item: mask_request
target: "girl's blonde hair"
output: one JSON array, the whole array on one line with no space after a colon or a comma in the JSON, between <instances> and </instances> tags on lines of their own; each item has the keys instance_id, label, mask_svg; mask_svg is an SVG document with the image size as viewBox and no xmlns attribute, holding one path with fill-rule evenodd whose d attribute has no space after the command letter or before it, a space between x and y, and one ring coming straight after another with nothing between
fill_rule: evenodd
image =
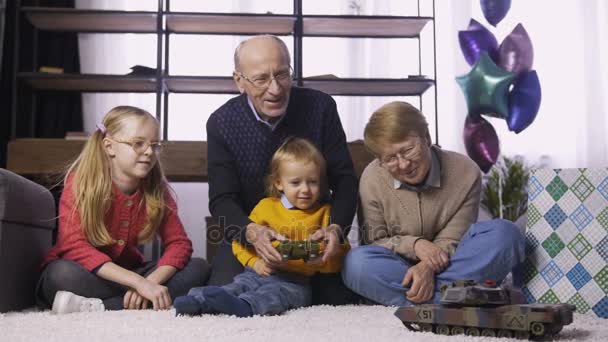
<instances>
[{"instance_id":1,"label":"girl's blonde hair","mask_svg":"<svg viewBox=\"0 0 608 342\"><path fill-rule=\"evenodd\" d=\"M276 187L275 183L280 177L280 169L281 163L285 161L312 162L320 169L321 194L325 194L327 190L326 173L326 161L321 153L312 142L303 138L291 137L286 139L273 155L270 164L270 169L266 181L266 191L268 196L273 197L281 197L281 193Z\"/></svg>"},{"instance_id":2,"label":"girl's blonde hair","mask_svg":"<svg viewBox=\"0 0 608 342\"><path fill-rule=\"evenodd\" d=\"M406 102L395 101L385 104L374 112L370 118L364 130L364 143L371 152L379 158L382 146L389 144L399 143L407 139L408 136L413 134L430 141L430 137L428 129L428 124L423 114L416 108L412 105Z\"/></svg>"},{"instance_id":3,"label":"girl's blonde hair","mask_svg":"<svg viewBox=\"0 0 608 342\"><path fill-rule=\"evenodd\" d=\"M74 197L74 210L78 212L82 229L87 240L95 247L107 246L116 242L110 235L104 221L105 215L111 207L113 186L111 175L111 167L110 160L105 151L103 140L106 135L114 136L122 130L125 121L135 119L142 120L153 120L157 122L156 118L143 109L129 106L118 106L109 111L104 117L102 123L107 131L96 130L88 140L77 159L69 166L64 181L67 185L67 179L73 176L72 183L72 190ZM141 208L144 203L147 216L144 226L138 236L139 242L146 242L153 238L163 218L165 207L165 192L169 187L162 170L159 159L141 182L140 186L143 193L142 202L137 204Z\"/></svg>"}]
</instances>

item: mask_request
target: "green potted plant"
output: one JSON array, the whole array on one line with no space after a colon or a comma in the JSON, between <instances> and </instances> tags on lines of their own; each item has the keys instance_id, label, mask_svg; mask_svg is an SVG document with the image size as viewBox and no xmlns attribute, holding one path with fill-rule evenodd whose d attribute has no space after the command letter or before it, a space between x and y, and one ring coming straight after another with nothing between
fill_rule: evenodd
<instances>
[{"instance_id":1,"label":"green potted plant","mask_svg":"<svg viewBox=\"0 0 608 342\"><path fill-rule=\"evenodd\" d=\"M510 158L503 156L492 168L488 174L484 176L481 200L482 208L493 218L501 218L509 220L516 223L523 231L525 228L528 197L528 181L530 176L531 168L525 164L523 158L519 157Z\"/></svg>"}]
</instances>

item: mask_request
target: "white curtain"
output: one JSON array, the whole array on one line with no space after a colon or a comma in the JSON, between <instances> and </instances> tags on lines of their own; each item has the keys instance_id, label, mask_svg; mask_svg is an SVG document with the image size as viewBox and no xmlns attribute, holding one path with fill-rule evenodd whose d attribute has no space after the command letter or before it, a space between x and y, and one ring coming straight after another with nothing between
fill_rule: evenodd
<instances>
[{"instance_id":1,"label":"white curtain","mask_svg":"<svg viewBox=\"0 0 608 342\"><path fill-rule=\"evenodd\" d=\"M465 153L462 132L467 110L464 98L454 78L471 70L462 56L457 38L457 32L466 28L471 17L490 28L500 42L518 23L522 23L531 37L535 54L534 67L541 81L542 103L535 122L520 134L509 133L504 120L490 119L499 136L502 153L507 156L521 155L531 164L538 164L543 157L550 167L608 167L608 104L605 96L608 92L608 64L602 62L608 60L608 7L604 0L514 0L505 19L494 29L483 18L478 0L436 0L437 85L439 142L444 148ZM406 77L411 74L418 74L417 42L406 39L369 39L309 38L303 41L304 76L331 74L341 77ZM80 34L81 69L83 73L125 74L135 63L156 67L156 36L136 34ZM172 35L171 40L170 73L174 75L231 75L233 49L244 37L218 36ZM169 105L170 119L169 138L173 140L206 140L205 123L209 114L233 95L171 94ZM302 9L307 14L417 15L417 0L388 0L304 0ZM171 2L173 11L280 13L293 13L292 1L276 0L189 1L184 0ZM364 126L372 112L382 104L397 99L419 104L417 98L389 97L336 97L341 118L349 141L361 139ZM178 196L181 217L194 241L202 241L202 229L207 211L207 184L174 183ZM155 112L155 94L85 94L83 98L85 129L92 131L106 111L118 104L131 104ZM77 7L84 8L156 11L157 1L77 0ZM433 78L432 23L422 31L422 73ZM434 88L423 95L423 110L427 115L434 133ZM421 15L432 15L431 0L421 0ZM204 255L204 246L196 246L195 255ZM289 49L294 45L291 37L283 37Z\"/></svg>"}]
</instances>

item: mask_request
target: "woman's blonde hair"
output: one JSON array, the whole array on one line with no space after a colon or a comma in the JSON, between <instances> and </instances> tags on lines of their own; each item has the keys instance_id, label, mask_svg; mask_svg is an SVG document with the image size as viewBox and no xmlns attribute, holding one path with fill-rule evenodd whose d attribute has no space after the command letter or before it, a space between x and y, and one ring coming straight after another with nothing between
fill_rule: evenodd
<instances>
[{"instance_id":1,"label":"woman's blonde hair","mask_svg":"<svg viewBox=\"0 0 608 342\"><path fill-rule=\"evenodd\" d=\"M374 112L370 118L364 130L364 143L369 150L379 158L381 147L387 144L399 143L405 140L409 135L416 135L422 138L430 139L428 128L428 124L423 114L416 108L409 103L396 101L385 104Z\"/></svg>"},{"instance_id":2,"label":"woman's blonde hair","mask_svg":"<svg viewBox=\"0 0 608 342\"><path fill-rule=\"evenodd\" d=\"M310 162L314 163L320 170L321 193L325 194L327 189L326 174L326 162L322 154L313 143L306 139L294 137L288 137L283 143L274 153L270 163L270 169L266 179L266 191L268 196L275 197L280 197L281 193L276 187L275 183L280 177L280 165L285 161Z\"/></svg>"},{"instance_id":3,"label":"woman's blonde hair","mask_svg":"<svg viewBox=\"0 0 608 342\"><path fill-rule=\"evenodd\" d=\"M106 135L115 136L123 129L125 121L135 119L142 120L153 120L157 122L156 118L143 109L129 106L118 106L109 111L103 118L102 123L105 128L105 132L99 129L94 132L75 161L69 166L64 181L67 185L68 177L72 177L72 190L74 197L74 210L78 212L82 229L87 240L95 247L107 246L116 242L110 235L104 221L105 215L111 207L113 186L111 175L111 167L110 160L105 151L103 140ZM138 236L140 242L148 241L153 238L163 218L165 207L165 192L169 187L162 170L159 159L142 181L140 185L143 196L142 202L137 204L141 208L144 203L147 216L144 226Z\"/></svg>"}]
</instances>

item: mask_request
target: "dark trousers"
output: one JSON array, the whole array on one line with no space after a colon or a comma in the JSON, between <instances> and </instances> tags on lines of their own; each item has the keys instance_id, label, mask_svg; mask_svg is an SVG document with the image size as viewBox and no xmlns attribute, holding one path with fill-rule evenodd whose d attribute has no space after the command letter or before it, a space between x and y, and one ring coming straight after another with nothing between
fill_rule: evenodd
<instances>
[{"instance_id":1,"label":"dark trousers","mask_svg":"<svg viewBox=\"0 0 608 342\"><path fill-rule=\"evenodd\" d=\"M353 304L359 302L360 297L345 286L343 283L340 273L318 273L311 278L312 296L312 305L322 304L335 305ZM212 263L212 270L208 285L221 286L231 283L235 276L243 272L244 268L238 261L232 252L232 248L230 243L223 241L219 247Z\"/></svg>"},{"instance_id":2,"label":"dark trousers","mask_svg":"<svg viewBox=\"0 0 608 342\"><path fill-rule=\"evenodd\" d=\"M43 270L36 289L36 296L38 305L43 308L50 308L52 304L57 291L68 291L84 297L102 299L106 310L123 310L123 298L128 288L120 284L106 280L89 271L76 262L69 260L59 259L52 262ZM204 259L192 258L185 267L177 272L164 284L168 289L172 300L179 296L187 294L190 288L204 285L209 278L210 268L208 264ZM156 269L156 262L147 262L140 267L130 270L145 277Z\"/></svg>"}]
</instances>

